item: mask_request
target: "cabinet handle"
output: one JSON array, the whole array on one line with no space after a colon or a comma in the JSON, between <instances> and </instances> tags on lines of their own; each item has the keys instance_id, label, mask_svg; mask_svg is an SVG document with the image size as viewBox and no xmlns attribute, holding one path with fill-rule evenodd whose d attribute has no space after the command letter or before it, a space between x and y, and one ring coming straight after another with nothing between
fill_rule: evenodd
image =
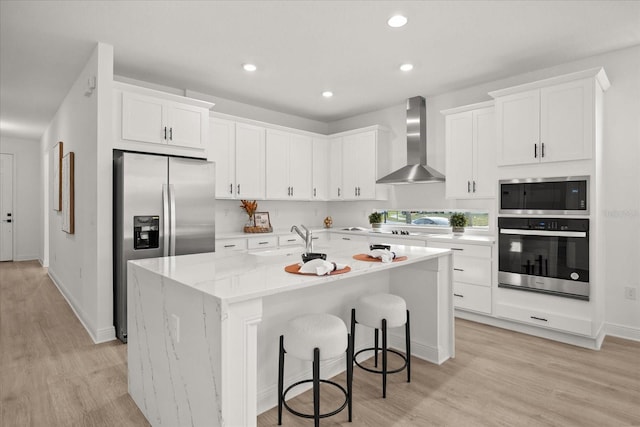
<instances>
[{"instance_id":1,"label":"cabinet handle","mask_svg":"<svg viewBox=\"0 0 640 427\"><path fill-rule=\"evenodd\" d=\"M262 241L264 242L258 242L259 245L262 245L270 243L267 241Z\"/></svg>"},{"instance_id":2,"label":"cabinet handle","mask_svg":"<svg viewBox=\"0 0 640 427\"><path fill-rule=\"evenodd\" d=\"M287 187L287 195L290 196L291 194L291 187Z\"/></svg>"},{"instance_id":3,"label":"cabinet handle","mask_svg":"<svg viewBox=\"0 0 640 427\"><path fill-rule=\"evenodd\" d=\"M468 186L468 190L467 190L469 194L471 191L471 185L470 181L467 181Z\"/></svg>"},{"instance_id":4,"label":"cabinet handle","mask_svg":"<svg viewBox=\"0 0 640 427\"><path fill-rule=\"evenodd\" d=\"M172 140L172 126L169 130L169 140Z\"/></svg>"},{"instance_id":5,"label":"cabinet handle","mask_svg":"<svg viewBox=\"0 0 640 427\"><path fill-rule=\"evenodd\" d=\"M537 143L535 143L534 146L534 158L537 158Z\"/></svg>"},{"instance_id":6,"label":"cabinet handle","mask_svg":"<svg viewBox=\"0 0 640 427\"><path fill-rule=\"evenodd\" d=\"M287 242L294 242L297 240L295 239L287 239Z\"/></svg>"},{"instance_id":7,"label":"cabinet handle","mask_svg":"<svg viewBox=\"0 0 640 427\"><path fill-rule=\"evenodd\" d=\"M318 237L312 237L312 240L317 240L320 238Z\"/></svg>"},{"instance_id":8,"label":"cabinet handle","mask_svg":"<svg viewBox=\"0 0 640 427\"><path fill-rule=\"evenodd\" d=\"M339 187L337 190L337 194L339 198L341 195L341 191Z\"/></svg>"},{"instance_id":9,"label":"cabinet handle","mask_svg":"<svg viewBox=\"0 0 640 427\"><path fill-rule=\"evenodd\" d=\"M464 269L456 268L452 269L455 271L462 271L460 272L464 271Z\"/></svg>"},{"instance_id":10,"label":"cabinet handle","mask_svg":"<svg viewBox=\"0 0 640 427\"><path fill-rule=\"evenodd\" d=\"M223 246L225 247L223 248L232 248L236 246L235 244L228 244Z\"/></svg>"},{"instance_id":11,"label":"cabinet handle","mask_svg":"<svg viewBox=\"0 0 640 427\"><path fill-rule=\"evenodd\" d=\"M350 238L346 237L342 237L342 240L352 240Z\"/></svg>"},{"instance_id":12,"label":"cabinet handle","mask_svg":"<svg viewBox=\"0 0 640 427\"><path fill-rule=\"evenodd\" d=\"M456 297L464 298L464 297L463 295L454 293L453 295Z\"/></svg>"},{"instance_id":13,"label":"cabinet handle","mask_svg":"<svg viewBox=\"0 0 640 427\"><path fill-rule=\"evenodd\" d=\"M358 196L362 195L361 194L361 189L362 188L358 187Z\"/></svg>"},{"instance_id":14,"label":"cabinet handle","mask_svg":"<svg viewBox=\"0 0 640 427\"><path fill-rule=\"evenodd\" d=\"M240 184L237 184L237 194L240 195Z\"/></svg>"},{"instance_id":15,"label":"cabinet handle","mask_svg":"<svg viewBox=\"0 0 640 427\"><path fill-rule=\"evenodd\" d=\"M313 196L316 197L317 193L316 192L316 188L314 188L313 192Z\"/></svg>"},{"instance_id":16,"label":"cabinet handle","mask_svg":"<svg viewBox=\"0 0 640 427\"><path fill-rule=\"evenodd\" d=\"M355 196L359 195L357 193L357 187L354 187L354 196Z\"/></svg>"},{"instance_id":17,"label":"cabinet handle","mask_svg":"<svg viewBox=\"0 0 640 427\"><path fill-rule=\"evenodd\" d=\"M476 191L476 183L474 179L473 181L473 193L477 192Z\"/></svg>"},{"instance_id":18,"label":"cabinet handle","mask_svg":"<svg viewBox=\"0 0 640 427\"><path fill-rule=\"evenodd\" d=\"M465 249L459 248L451 248L451 250L458 251L462 251Z\"/></svg>"},{"instance_id":19,"label":"cabinet handle","mask_svg":"<svg viewBox=\"0 0 640 427\"><path fill-rule=\"evenodd\" d=\"M230 194L233 194L233 185L234 184L230 183Z\"/></svg>"},{"instance_id":20,"label":"cabinet handle","mask_svg":"<svg viewBox=\"0 0 640 427\"><path fill-rule=\"evenodd\" d=\"M163 139L166 140L167 138L167 128L165 125L164 130L164 135Z\"/></svg>"},{"instance_id":21,"label":"cabinet handle","mask_svg":"<svg viewBox=\"0 0 640 427\"><path fill-rule=\"evenodd\" d=\"M294 196L294 188L292 185L291 190L291 196Z\"/></svg>"},{"instance_id":22,"label":"cabinet handle","mask_svg":"<svg viewBox=\"0 0 640 427\"><path fill-rule=\"evenodd\" d=\"M541 143L541 158L544 158L545 156L545 144L543 143Z\"/></svg>"},{"instance_id":23,"label":"cabinet handle","mask_svg":"<svg viewBox=\"0 0 640 427\"><path fill-rule=\"evenodd\" d=\"M548 321L547 319L534 316L529 316L532 318L530 319L538 320L546 322Z\"/></svg>"}]
</instances>

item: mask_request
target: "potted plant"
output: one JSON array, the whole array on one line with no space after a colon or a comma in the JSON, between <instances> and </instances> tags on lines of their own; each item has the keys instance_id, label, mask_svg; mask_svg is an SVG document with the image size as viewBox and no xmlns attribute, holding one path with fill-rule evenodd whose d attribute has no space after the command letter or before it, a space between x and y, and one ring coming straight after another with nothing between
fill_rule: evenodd
<instances>
[{"instance_id":1,"label":"potted plant","mask_svg":"<svg viewBox=\"0 0 640 427\"><path fill-rule=\"evenodd\" d=\"M377 212L374 212L369 215L369 222L372 226L374 228L380 228L383 220L383 217L381 213Z\"/></svg>"},{"instance_id":2,"label":"potted plant","mask_svg":"<svg viewBox=\"0 0 640 427\"><path fill-rule=\"evenodd\" d=\"M464 228L467 224L467 218L464 213L456 212L451 214L449 219L452 230L454 234L461 234L464 232Z\"/></svg>"}]
</instances>

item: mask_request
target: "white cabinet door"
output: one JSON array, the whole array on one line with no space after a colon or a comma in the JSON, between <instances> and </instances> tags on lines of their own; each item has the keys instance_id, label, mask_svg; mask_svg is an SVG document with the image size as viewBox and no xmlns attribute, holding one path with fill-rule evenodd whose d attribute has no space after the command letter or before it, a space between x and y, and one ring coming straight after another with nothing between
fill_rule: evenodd
<instances>
[{"instance_id":1,"label":"white cabinet door","mask_svg":"<svg viewBox=\"0 0 640 427\"><path fill-rule=\"evenodd\" d=\"M167 107L168 143L174 145L193 148L203 149L207 138L208 118L208 112L202 108L185 104L174 102L167 102Z\"/></svg>"},{"instance_id":2,"label":"white cabinet door","mask_svg":"<svg viewBox=\"0 0 640 427\"><path fill-rule=\"evenodd\" d=\"M236 178L236 197L243 199L264 199L265 195L265 187L264 183L265 171L265 129L261 127L240 123L236 123L236 156L235 160Z\"/></svg>"},{"instance_id":3,"label":"white cabinet door","mask_svg":"<svg viewBox=\"0 0 640 427\"><path fill-rule=\"evenodd\" d=\"M471 193L472 169L473 161L473 111L466 111L460 113L447 115L445 119L446 123L446 142L447 146L446 163L446 179L445 184L447 198L468 198Z\"/></svg>"},{"instance_id":4,"label":"white cabinet door","mask_svg":"<svg viewBox=\"0 0 640 427\"><path fill-rule=\"evenodd\" d=\"M376 131L369 131L343 137L343 178L344 200L368 200L375 199L375 186L377 161L376 152Z\"/></svg>"},{"instance_id":5,"label":"white cabinet door","mask_svg":"<svg viewBox=\"0 0 640 427\"><path fill-rule=\"evenodd\" d=\"M327 200L329 197L328 191L329 187L329 140L314 138L312 144L313 148L312 159L312 200Z\"/></svg>"},{"instance_id":6,"label":"white cabinet door","mask_svg":"<svg viewBox=\"0 0 640 427\"><path fill-rule=\"evenodd\" d=\"M497 184L496 175L497 170L496 159L496 125L494 107L479 109L473 112L473 165L472 194L477 198L491 198L495 197ZM446 180L450 179L449 175Z\"/></svg>"},{"instance_id":7,"label":"white cabinet door","mask_svg":"<svg viewBox=\"0 0 640 427\"><path fill-rule=\"evenodd\" d=\"M340 137L329 139L329 200L342 200L344 196L343 187L343 155L342 151L343 141Z\"/></svg>"},{"instance_id":8,"label":"white cabinet door","mask_svg":"<svg viewBox=\"0 0 640 427\"><path fill-rule=\"evenodd\" d=\"M210 119L210 135L209 152L208 159L215 162L216 176L216 198L233 198L235 194L235 122L216 118Z\"/></svg>"},{"instance_id":9,"label":"white cabinet door","mask_svg":"<svg viewBox=\"0 0 640 427\"><path fill-rule=\"evenodd\" d=\"M538 147L540 139L540 90L534 90L497 98L496 103L497 125L498 165L511 165L537 163L541 154Z\"/></svg>"},{"instance_id":10,"label":"white cabinet door","mask_svg":"<svg viewBox=\"0 0 640 427\"><path fill-rule=\"evenodd\" d=\"M266 199L288 199L291 195L291 185L289 177L289 156L290 136L288 133L272 130L266 130L266 151L265 155L266 163Z\"/></svg>"},{"instance_id":11,"label":"white cabinet door","mask_svg":"<svg viewBox=\"0 0 640 427\"><path fill-rule=\"evenodd\" d=\"M165 110L164 105L165 101L160 99L135 93L123 92L122 99L122 139L127 140L162 144L166 142L165 133L169 130L164 126L165 118Z\"/></svg>"},{"instance_id":12,"label":"white cabinet door","mask_svg":"<svg viewBox=\"0 0 640 427\"><path fill-rule=\"evenodd\" d=\"M592 148L594 140L594 113L595 107L593 81L588 79L557 85L541 89L540 121L541 131L541 162L548 162L585 159L592 158Z\"/></svg>"},{"instance_id":13,"label":"white cabinet door","mask_svg":"<svg viewBox=\"0 0 640 427\"><path fill-rule=\"evenodd\" d=\"M289 153L289 180L291 188L291 198L295 200L312 200L312 138L302 135L291 134L290 138Z\"/></svg>"}]
</instances>

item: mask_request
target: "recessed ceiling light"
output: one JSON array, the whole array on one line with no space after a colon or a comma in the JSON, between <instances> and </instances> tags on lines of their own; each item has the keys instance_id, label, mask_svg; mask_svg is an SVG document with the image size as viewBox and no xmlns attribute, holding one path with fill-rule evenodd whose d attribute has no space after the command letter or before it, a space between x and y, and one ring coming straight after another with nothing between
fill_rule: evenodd
<instances>
[{"instance_id":1,"label":"recessed ceiling light","mask_svg":"<svg viewBox=\"0 0 640 427\"><path fill-rule=\"evenodd\" d=\"M402 27L403 26L408 22L408 20L405 16L399 15L394 15L387 21L388 25L394 28Z\"/></svg>"},{"instance_id":2,"label":"recessed ceiling light","mask_svg":"<svg viewBox=\"0 0 640 427\"><path fill-rule=\"evenodd\" d=\"M413 64L407 63L400 65L400 70L404 71L405 72L410 71L414 68Z\"/></svg>"},{"instance_id":3,"label":"recessed ceiling light","mask_svg":"<svg viewBox=\"0 0 640 427\"><path fill-rule=\"evenodd\" d=\"M256 65L248 63L244 64L243 63L243 68L245 71L252 72L256 71L257 69Z\"/></svg>"},{"instance_id":4,"label":"recessed ceiling light","mask_svg":"<svg viewBox=\"0 0 640 427\"><path fill-rule=\"evenodd\" d=\"M322 96L326 98L331 98L333 96L333 92L329 91L324 91L323 93L322 91Z\"/></svg>"}]
</instances>

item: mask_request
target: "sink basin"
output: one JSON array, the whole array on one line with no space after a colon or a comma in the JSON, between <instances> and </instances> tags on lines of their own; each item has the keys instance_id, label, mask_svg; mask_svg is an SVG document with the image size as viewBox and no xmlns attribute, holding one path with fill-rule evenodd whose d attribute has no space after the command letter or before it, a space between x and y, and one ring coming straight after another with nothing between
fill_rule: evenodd
<instances>
[{"instance_id":1,"label":"sink basin","mask_svg":"<svg viewBox=\"0 0 640 427\"><path fill-rule=\"evenodd\" d=\"M263 250L248 252L251 255L263 257L276 256L295 256L299 257L304 251L304 249L299 247L292 247L290 248L283 248L268 250Z\"/></svg>"}]
</instances>

